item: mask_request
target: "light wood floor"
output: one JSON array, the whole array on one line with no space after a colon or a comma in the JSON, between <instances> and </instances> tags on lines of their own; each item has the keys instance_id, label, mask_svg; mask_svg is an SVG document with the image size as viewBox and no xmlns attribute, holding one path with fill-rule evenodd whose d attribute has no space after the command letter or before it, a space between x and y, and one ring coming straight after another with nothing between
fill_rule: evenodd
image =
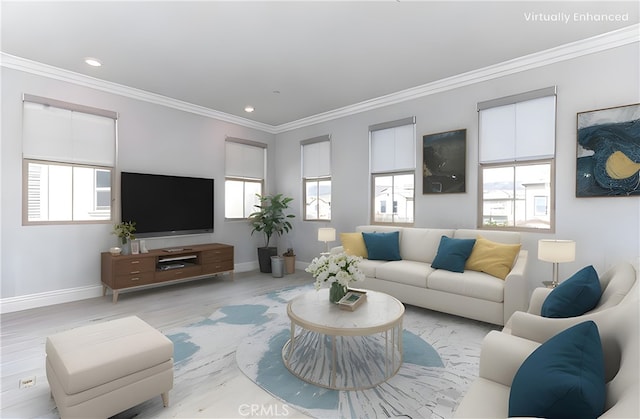
<instances>
[{"instance_id":1,"label":"light wood floor","mask_svg":"<svg viewBox=\"0 0 640 419\"><path fill-rule=\"evenodd\" d=\"M312 283L313 279L309 273L299 270L293 274L278 278L256 272L236 273L231 281L227 275L157 287L131 292L121 293L117 304L111 303L111 295L52 306L5 314L1 317L0 364L1 371L0 418L34 417L42 414L42 404L54 403L49 398L49 390L44 371L45 353L44 348L47 335L94 322L100 322L134 314L161 331L191 324L207 318L216 310L222 306L240 302L248 298L286 287ZM263 391L244 376L238 379L238 385L248 387L246 391L257 392ZM222 414L237 412L237 406L231 401L229 406L217 406L216 411ZM32 387L19 389L20 379L35 377L37 383ZM264 393L263 399L271 397Z\"/></svg>"}]
</instances>

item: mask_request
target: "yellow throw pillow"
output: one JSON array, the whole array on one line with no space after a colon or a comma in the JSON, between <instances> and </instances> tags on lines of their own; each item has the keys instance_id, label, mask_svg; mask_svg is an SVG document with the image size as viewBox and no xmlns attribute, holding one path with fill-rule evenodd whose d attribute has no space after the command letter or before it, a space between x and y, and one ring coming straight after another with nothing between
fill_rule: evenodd
<instances>
[{"instance_id":1,"label":"yellow throw pillow","mask_svg":"<svg viewBox=\"0 0 640 419\"><path fill-rule=\"evenodd\" d=\"M504 280L510 271L515 260L521 248L521 244L505 244L493 242L482 237L478 237L470 255L465 264L465 269L483 272Z\"/></svg>"},{"instance_id":2,"label":"yellow throw pillow","mask_svg":"<svg viewBox=\"0 0 640 419\"><path fill-rule=\"evenodd\" d=\"M368 256L367 251L363 237L361 233L340 233L340 239L343 247L346 254L354 256L359 256L365 258Z\"/></svg>"}]
</instances>

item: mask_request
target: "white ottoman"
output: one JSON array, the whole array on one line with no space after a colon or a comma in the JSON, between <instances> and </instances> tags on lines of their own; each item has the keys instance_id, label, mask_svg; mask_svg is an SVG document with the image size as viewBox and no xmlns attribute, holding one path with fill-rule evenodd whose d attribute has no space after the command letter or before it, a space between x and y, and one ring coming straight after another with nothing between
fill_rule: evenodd
<instances>
[{"instance_id":1,"label":"white ottoman","mask_svg":"<svg viewBox=\"0 0 640 419\"><path fill-rule=\"evenodd\" d=\"M168 406L168 391L173 387L173 343L161 333L137 317L133 316L74 329L53 335L48 337L46 343L46 372L51 391L61 417L107 418L158 395L162 396L164 407Z\"/></svg>"}]
</instances>

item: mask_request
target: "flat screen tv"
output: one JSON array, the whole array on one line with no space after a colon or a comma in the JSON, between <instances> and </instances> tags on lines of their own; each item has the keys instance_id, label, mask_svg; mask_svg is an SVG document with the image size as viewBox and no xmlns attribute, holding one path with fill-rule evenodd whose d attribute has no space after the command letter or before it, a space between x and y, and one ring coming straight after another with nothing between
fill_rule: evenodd
<instances>
[{"instance_id":1,"label":"flat screen tv","mask_svg":"<svg viewBox=\"0 0 640 419\"><path fill-rule=\"evenodd\" d=\"M136 223L135 237L152 237L207 233L213 232L214 226L214 179L125 172L121 172L121 221L132 221Z\"/></svg>"}]
</instances>

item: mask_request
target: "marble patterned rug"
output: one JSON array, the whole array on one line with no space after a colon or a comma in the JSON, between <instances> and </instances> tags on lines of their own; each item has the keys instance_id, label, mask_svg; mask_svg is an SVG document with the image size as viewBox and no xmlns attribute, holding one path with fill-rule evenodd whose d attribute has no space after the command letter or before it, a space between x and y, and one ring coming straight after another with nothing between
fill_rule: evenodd
<instances>
[{"instance_id":1,"label":"marble patterned rug","mask_svg":"<svg viewBox=\"0 0 640 419\"><path fill-rule=\"evenodd\" d=\"M312 290L311 286L289 288L250 299L242 304L223 307L201 322L167 333L175 346L176 385L182 375L204 363L220 362L215 352L224 357L234 354L239 369L255 383L285 404L310 416L320 418L382 417L449 418L470 384L477 375L481 341L486 334L496 326L418 308L407 306L404 321L403 344L404 361L397 374L386 382L368 390L350 391L331 390L306 383L293 375L284 367L281 350L289 337L290 323L286 313L286 303L297 295ZM231 347L237 340L241 340L234 353ZM219 351L212 352L211 343L219 347Z\"/></svg>"}]
</instances>

